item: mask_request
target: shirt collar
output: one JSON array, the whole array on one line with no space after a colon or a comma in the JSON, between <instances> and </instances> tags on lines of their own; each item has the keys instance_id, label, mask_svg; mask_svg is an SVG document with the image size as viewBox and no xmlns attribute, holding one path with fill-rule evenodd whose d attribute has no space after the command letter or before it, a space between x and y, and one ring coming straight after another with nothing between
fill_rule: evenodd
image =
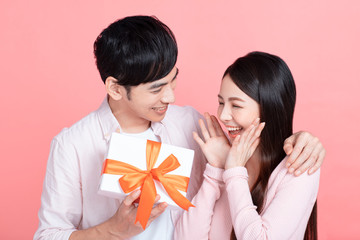
<instances>
[{"instance_id":1,"label":"shirt collar","mask_svg":"<svg viewBox=\"0 0 360 240\"><path fill-rule=\"evenodd\" d=\"M97 111L104 139L108 142L110 138L112 133L119 129L120 132L122 132L121 126L120 125L115 117L112 112L108 102L108 96L106 96ZM154 132L155 135L163 137L168 114L166 114L163 120L159 122L151 122L151 127ZM170 104L169 107L171 107Z\"/></svg>"},{"instance_id":2,"label":"shirt collar","mask_svg":"<svg viewBox=\"0 0 360 240\"><path fill-rule=\"evenodd\" d=\"M155 135L160 137L161 141L161 142L168 143L170 144L169 139L167 132L166 126L168 121L169 109L168 110L163 120L159 122L151 122L151 127ZM171 108L170 104L169 107L170 108Z\"/></svg>"},{"instance_id":3,"label":"shirt collar","mask_svg":"<svg viewBox=\"0 0 360 240\"><path fill-rule=\"evenodd\" d=\"M114 133L117 129L117 128L121 129L119 124L117 120L113 114L108 103L108 97L107 95L98 109L97 112L100 124L103 134L104 139L109 140L113 131Z\"/></svg>"}]
</instances>

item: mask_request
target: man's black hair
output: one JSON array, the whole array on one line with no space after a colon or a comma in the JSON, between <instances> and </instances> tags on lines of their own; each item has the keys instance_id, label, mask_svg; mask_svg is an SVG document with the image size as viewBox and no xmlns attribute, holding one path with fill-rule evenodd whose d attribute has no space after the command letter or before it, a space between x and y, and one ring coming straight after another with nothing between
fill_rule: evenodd
<instances>
[{"instance_id":1,"label":"man's black hair","mask_svg":"<svg viewBox=\"0 0 360 240\"><path fill-rule=\"evenodd\" d=\"M98 70L104 83L109 76L113 77L117 79L117 83L125 87L129 93L131 86L136 86L140 84L154 81L162 78L169 74L176 64L178 51L176 40L171 30L163 23L154 17L148 16L131 16L116 21L103 30L94 43L94 53Z\"/></svg>"}]
</instances>

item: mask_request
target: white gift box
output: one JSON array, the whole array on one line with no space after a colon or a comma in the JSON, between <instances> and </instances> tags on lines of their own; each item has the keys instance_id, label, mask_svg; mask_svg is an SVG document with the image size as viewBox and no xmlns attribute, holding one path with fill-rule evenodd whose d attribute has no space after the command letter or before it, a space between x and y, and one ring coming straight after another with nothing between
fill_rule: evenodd
<instances>
[{"instance_id":1,"label":"white gift box","mask_svg":"<svg viewBox=\"0 0 360 240\"><path fill-rule=\"evenodd\" d=\"M112 133L109 147L106 159L110 159L120 161L134 166L142 170L147 170L146 165L146 151L147 139L137 138L116 133ZM169 155L173 154L178 159L180 166L174 170L167 173L168 174L185 176L190 178L191 171L193 162L194 152L193 150L162 143L160 151L156 162L153 168L157 168ZM123 199L127 195L122 189L119 183L119 179L124 175L119 175L103 173L100 180L98 192L103 195L114 198ZM169 207L179 208L179 206L171 199L162 185L159 181L155 180L154 181L157 193L160 195L160 202L167 202ZM186 197L186 192L178 190L182 195Z\"/></svg>"}]
</instances>

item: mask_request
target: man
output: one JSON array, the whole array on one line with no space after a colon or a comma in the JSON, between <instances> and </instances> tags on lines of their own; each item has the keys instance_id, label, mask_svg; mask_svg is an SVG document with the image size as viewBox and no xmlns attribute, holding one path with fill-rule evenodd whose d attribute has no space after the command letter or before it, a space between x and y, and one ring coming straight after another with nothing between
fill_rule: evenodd
<instances>
[{"instance_id":1,"label":"man","mask_svg":"<svg viewBox=\"0 0 360 240\"><path fill-rule=\"evenodd\" d=\"M106 87L107 95L99 109L93 112L69 128L65 129L53 139L44 184L41 207L39 211L39 228L35 234L34 239L144 239L172 239L174 224L182 211L168 210L166 203L161 203L153 208L145 232L137 222L135 225L136 207L132 204L140 196L140 190L136 190L124 199L113 199L97 194L97 187L100 179L101 169L108 145L111 133L115 131L125 134L149 139L195 150L194 162L187 194L187 199L192 199L202 183L202 173L207 162L192 136L193 131L200 132L197 123L201 115L191 107L182 107L171 105L175 100L174 91L178 70L176 66L177 56L177 46L174 35L168 27L153 17L135 16L122 19L111 24L99 35L94 44L94 51L98 69ZM285 145L287 154L292 152L290 159L291 167L302 172L312 166L314 171L323 163L324 151L320 142L308 133L297 133L288 139ZM296 142L294 150L292 146Z\"/></svg>"}]
</instances>

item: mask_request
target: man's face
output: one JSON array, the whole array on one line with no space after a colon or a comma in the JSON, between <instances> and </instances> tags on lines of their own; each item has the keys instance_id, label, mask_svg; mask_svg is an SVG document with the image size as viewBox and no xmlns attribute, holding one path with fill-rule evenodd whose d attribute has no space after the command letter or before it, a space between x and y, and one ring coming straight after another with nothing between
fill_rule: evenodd
<instances>
[{"instance_id":1,"label":"man's face","mask_svg":"<svg viewBox=\"0 0 360 240\"><path fill-rule=\"evenodd\" d=\"M168 108L168 104L174 103L175 99L174 90L176 86L176 78L179 70L175 66L168 75L161 79L151 82L132 87L130 91L129 98L124 98L127 108L127 113L129 117L133 120L137 119L141 121L146 120L152 122L158 122L162 120L165 116L166 112Z\"/></svg>"}]
</instances>

